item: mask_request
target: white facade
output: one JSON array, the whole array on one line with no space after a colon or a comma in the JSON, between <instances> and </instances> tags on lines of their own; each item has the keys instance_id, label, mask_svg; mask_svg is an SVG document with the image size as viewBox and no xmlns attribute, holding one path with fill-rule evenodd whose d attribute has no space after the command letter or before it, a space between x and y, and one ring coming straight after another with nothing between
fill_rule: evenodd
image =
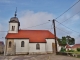
<instances>
[{"instance_id":1,"label":"white facade","mask_svg":"<svg viewBox=\"0 0 80 60\"><path fill-rule=\"evenodd\" d=\"M53 43L55 43L55 39L46 39L47 43L46 44L46 50L49 52L53 51L52 44ZM61 48L58 43L58 40L57 42L57 51L59 52Z\"/></svg>"},{"instance_id":2,"label":"white facade","mask_svg":"<svg viewBox=\"0 0 80 60\"><path fill-rule=\"evenodd\" d=\"M39 43L40 47L40 49L36 49L36 44L38 43L29 43L29 39L14 39L14 43L16 44L14 44L16 48L16 52L15 50L16 54L27 53L27 52L30 53L42 53L53 52L52 43L55 43L55 40L53 39L46 39L46 43ZM22 41L26 42L24 43L24 47L21 47L21 41ZM60 47L57 43L57 45L58 49L57 47L58 51L60 51Z\"/></svg>"},{"instance_id":3,"label":"white facade","mask_svg":"<svg viewBox=\"0 0 80 60\"><path fill-rule=\"evenodd\" d=\"M52 47L52 43L55 43L55 40L53 39L46 39L46 43L47 41L46 45L46 49L48 52L52 52L53 51Z\"/></svg>"},{"instance_id":4,"label":"white facade","mask_svg":"<svg viewBox=\"0 0 80 60\"><path fill-rule=\"evenodd\" d=\"M34 53L34 52L38 53L36 52L46 53L46 43L39 43L40 47L39 51L37 48L36 50L36 44L38 43L29 43L29 53Z\"/></svg>"},{"instance_id":5,"label":"white facade","mask_svg":"<svg viewBox=\"0 0 80 60\"><path fill-rule=\"evenodd\" d=\"M19 54L24 52L25 53L29 52L29 39L14 39L14 41L16 49L16 54ZM24 47L21 47L21 42L24 41Z\"/></svg>"},{"instance_id":6,"label":"white facade","mask_svg":"<svg viewBox=\"0 0 80 60\"><path fill-rule=\"evenodd\" d=\"M18 33L18 23L9 23L9 33ZM14 31L12 31L12 26L15 26Z\"/></svg>"}]
</instances>

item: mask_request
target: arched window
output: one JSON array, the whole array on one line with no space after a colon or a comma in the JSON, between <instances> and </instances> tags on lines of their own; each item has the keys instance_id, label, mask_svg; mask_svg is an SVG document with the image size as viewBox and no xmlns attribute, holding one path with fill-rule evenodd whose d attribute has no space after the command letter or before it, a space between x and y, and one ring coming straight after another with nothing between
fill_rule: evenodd
<instances>
[{"instance_id":1,"label":"arched window","mask_svg":"<svg viewBox=\"0 0 80 60\"><path fill-rule=\"evenodd\" d=\"M12 26L12 31L16 30L15 29L15 26Z\"/></svg>"},{"instance_id":2,"label":"arched window","mask_svg":"<svg viewBox=\"0 0 80 60\"><path fill-rule=\"evenodd\" d=\"M10 48L12 43L11 42L10 40L9 42L9 48Z\"/></svg>"},{"instance_id":3,"label":"arched window","mask_svg":"<svg viewBox=\"0 0 80 60\"><path fill-rule=\"evenodd\" d=\"M36 49L40 50L38 49L40 49L40 44L38 42L36 45Z\"/></svg>"},{"instance_id":4,"label":"arched window","mask_svg":"<svg viewBox=\"0 0 80 60\"><path fill-rule=\"evenodd\" d=\"M21 41L21 47L24 47L24 41Z\"/></svg>"}]
</instances>

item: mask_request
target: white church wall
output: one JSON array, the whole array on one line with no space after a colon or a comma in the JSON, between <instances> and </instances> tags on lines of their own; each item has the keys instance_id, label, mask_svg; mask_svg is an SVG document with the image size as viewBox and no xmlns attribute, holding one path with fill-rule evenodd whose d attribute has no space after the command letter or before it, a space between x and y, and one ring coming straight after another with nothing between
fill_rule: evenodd
<instances>
[{"instance_id":1,"label":"white church wall","mask_svg":"<svg viewBox=\"0 0 80 60\"><path fill-rule=\"evenodd\" d=\"M9 33L18 33L18 23L9 23ZM15 31L12 31L12 26L15 26Z\"/></svg>"},{"instance_id":2,"label":"white church wall","mask_svg":"<svg viewBox=\"0 0 80 60\"><path fill-rule=\"evenodd\" d=\"M14 39L14 42L16 46L15 45L16 49L16 54L27 54L29 51L29 39ZM21 41L24 41L24 47L21 47Z\"/></svg>"},{"instance_id":3,"label":"white church wall","mask_svg":"<svg viewBox=\"0 0 80 60\"><path fill-rule=\"evenodd\" d=\"M55 40L53 39L46 39L47 44L46 42L46 48L47 52L51 52L49 53L53 52L52 45L52 43L55 43Z\"/></svg>"},{"instance_id":4,"label":"white church wall","mask_svg":"<svg viewBox=\"0 0 80 60\"><path fill-rule=\"evenodd\" d=\"M47 43L46 44L46 48L47 52L53 52L52 43L55 43L55 39L46 39ZM58 43L58 40L57 42L57 51L59 52L61 48Z\"/></svg>"},{"instance_id":5,"label":"white church wall","mask_svg":"<svg viewBox=\"0 0 80 60\"><path fill-rule=\"evenodd\" d=\"M38 43L29 43L29 53L31 54L42 53L46 53L46 49L45 45L46 47L46 43L39 43L40 45L40 49L38 49L40 50L36 49L36 44Z\"/></svg>"}]
</instances>

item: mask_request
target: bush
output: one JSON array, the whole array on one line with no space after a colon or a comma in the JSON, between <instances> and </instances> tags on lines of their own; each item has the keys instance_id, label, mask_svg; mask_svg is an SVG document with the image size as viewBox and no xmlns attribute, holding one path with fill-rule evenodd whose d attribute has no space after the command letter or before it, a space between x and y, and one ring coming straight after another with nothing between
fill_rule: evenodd
<instances>
[{"instance_id":1,"label":"bush","mask_svg":"<svg viewBox=\"0 0 80 60\"><path fill-rule=\"evenodd\" d=\"M60 52L66 52L66 49L65 48L61 48Z\"/></svg>"},{"instance_id":2,"label":"bush","mask_svg":"<svg viewBox=\"0 0 80 60\"><path fill-rule=\"evenodd\" d=\"M68 52L74 52L74 50L68 50Z\"/></svg>"},{"instance_id":3,"label":"bush","mask_svg":"<svg viewBox=\"0 0 80 60\"><path fill-rule=\"evenodd\" d=\"M80 48L77 48L77 51L80 52Z\"/></svg>"}]
</instances>

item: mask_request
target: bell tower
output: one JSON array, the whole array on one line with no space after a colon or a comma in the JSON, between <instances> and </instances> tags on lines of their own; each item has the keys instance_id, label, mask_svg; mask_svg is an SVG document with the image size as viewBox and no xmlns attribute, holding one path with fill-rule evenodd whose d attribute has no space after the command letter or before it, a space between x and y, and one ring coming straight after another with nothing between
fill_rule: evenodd
<instances>
[{"instance_id":1,"label":"bell tower","mask_svg":"<svg viewBox=\"0 0 80 60\"><path fill-rule=\"evenodd\" d=\"M9 29L8 33L18 33L19 29L20 23L17 17L16 18L17 14L16 15L17 11L16 9L14 16L14 17L11 18L9 22Z\"/></svg>"}]
</instances>

